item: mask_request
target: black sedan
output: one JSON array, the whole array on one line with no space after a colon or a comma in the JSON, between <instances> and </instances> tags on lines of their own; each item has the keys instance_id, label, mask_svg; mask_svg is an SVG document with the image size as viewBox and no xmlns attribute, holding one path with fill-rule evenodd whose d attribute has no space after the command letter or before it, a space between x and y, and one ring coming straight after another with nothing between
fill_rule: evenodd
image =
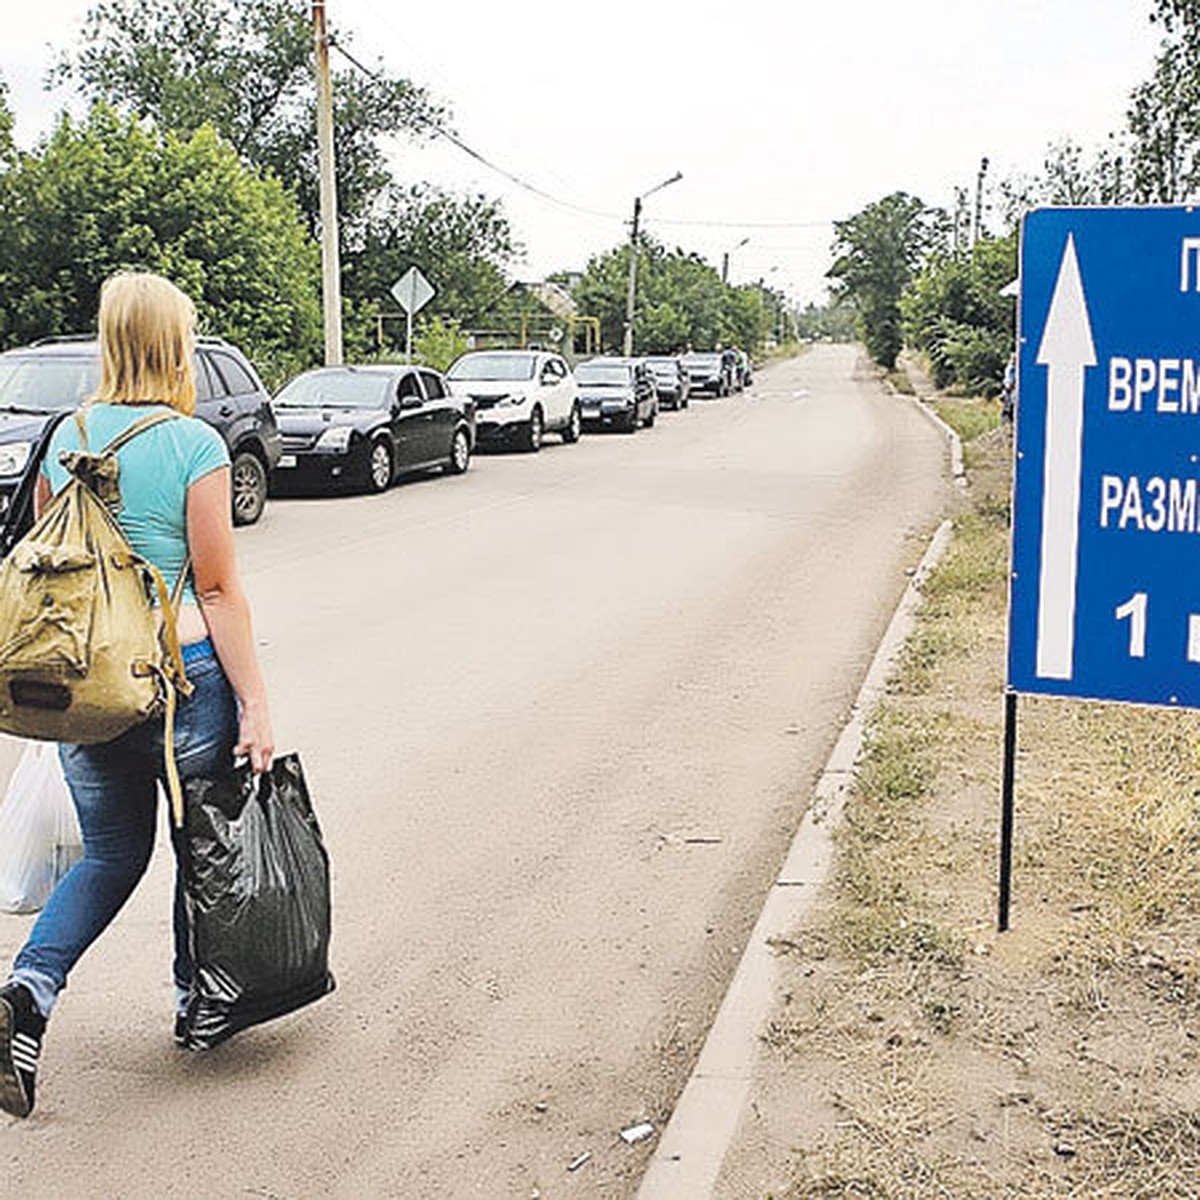
<instances>
[{"instance_id":1,"label":"black sedan","mask_svg":"<svg viewBox=\"0 0 1200 1200\"><path fill-rule=\"evenodd\" d=\"M291 380L275 398L274 407L283 438L283 451L272 481L275 491L345 486L382 493L402 474L440 467L451 475L466 472L474 446L474 411L471 401L450 395L442 375L429 369L402 365L325 367L306 372Z\"/></svg>"},{"instance_id":2,"label":"black sedan","mask_svg":"<svg viewBox=\"0 0 1200 1200\"><path fill-rule=\"evenodd\" d=\"M635 432L640 425L653 426L658 412L657 393L653 377L644 360L610 357L597 357L578 364L574 372L578 387L578 397L584 427L607 426L620 428L627 432Z\"/></svg>"},{"instance_id":3,"label":"black sedan","mask_svg":"<svg viewBox=\"0 0 1200 1200\"><path fill-rule=\"evenodd\" d=\"M676 410L689 407L689 377L687 371L679 358L667 356L651 356L646 359L656 386L660 406Z\"/></svg>"}]
</instances>

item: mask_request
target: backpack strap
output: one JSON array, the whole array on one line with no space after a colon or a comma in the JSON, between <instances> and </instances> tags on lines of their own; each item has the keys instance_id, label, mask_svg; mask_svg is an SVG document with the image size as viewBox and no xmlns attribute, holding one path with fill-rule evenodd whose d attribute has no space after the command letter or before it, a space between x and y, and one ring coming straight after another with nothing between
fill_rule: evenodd
<instances>
[{"instance_id":1,"label":"backpack strap","mask_svg":"<svg viewBox=\"0 0 1200 1200\"><path fill-rule=\"evenodd\" d=\"M135 421L99 451L99 455L108 455L114 453L143 432L159 424L178 419L180 414L174 411L151 413ZM78 418L78 413L83 410L77 410L77 423L82 427L82 423Z\"/></svg>"},{"instance_id":2,"label":"backpack strap","mask_svg":"<svg viewBox=\"0 0 1200 1200\"><path fill-rule=\"evenodd\" d=\"M178 419L180 414L173 412L157 412L148 414L135 421L97 452L98 456L113 454L131 440L147 429L167 421ZM80 439L81 450L87 453L89 449L86 419L86 404L74 410L74 419Z\"/></svg>"}]
</instances>

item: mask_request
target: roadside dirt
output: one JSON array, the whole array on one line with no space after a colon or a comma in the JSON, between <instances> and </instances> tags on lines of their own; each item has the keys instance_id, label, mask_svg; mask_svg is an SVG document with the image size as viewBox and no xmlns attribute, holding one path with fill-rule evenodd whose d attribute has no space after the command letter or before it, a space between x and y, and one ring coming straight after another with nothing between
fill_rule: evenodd
<instances>
[{"instance_id":1,"label":"roadside dirt","mask_svg":"<svg viewBox=\"0 0 1200 1200\"><path fill-rule=\"evenodd\" d=\"M920 621L874 723L840 841L836 878L819 915L778 945L784 989L765 1036L764 1075L716 1194L722 1197L973 1198L1018 1197L1194 1197L1200 1194L1200 858L1200 714L1025 698L1020 701L1012 930L995 933L1011 446L1007 430L992 428L966 442L969 489L951 550L927 586ZM985 401L945 401L940 414L964 430L995 424Z\"/></svg>"}]
</instances>

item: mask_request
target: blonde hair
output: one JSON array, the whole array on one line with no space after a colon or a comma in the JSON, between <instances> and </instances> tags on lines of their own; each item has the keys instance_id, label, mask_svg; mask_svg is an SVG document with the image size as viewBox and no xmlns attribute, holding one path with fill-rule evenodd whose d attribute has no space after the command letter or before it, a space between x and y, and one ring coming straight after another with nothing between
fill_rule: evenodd
<instances>
[{"instance_id":1,"label":"blonde hair","mask_svg":"<svg viewBox=\"0 0 1200 1200\"><path fill-rule=\"evenodd\" d=\"M167 279L151 273L123 272L109 277L101 287L98 324L102 380L92 400L116 404L163 403L188 416L194 412L196 395L194 365L196 310L190 298Z\"/></svg>"}]
</instances>

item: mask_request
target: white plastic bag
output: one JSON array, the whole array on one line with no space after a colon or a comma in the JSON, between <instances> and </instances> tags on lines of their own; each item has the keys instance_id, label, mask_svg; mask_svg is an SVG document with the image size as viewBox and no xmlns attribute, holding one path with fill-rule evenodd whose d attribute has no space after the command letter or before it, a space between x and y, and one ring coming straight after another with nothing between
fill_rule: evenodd
<instances>
[{"instance_id":1,"label":"white plastic bag","mask_svg":"<svg viewBox=\"0 0 1200 1200\"><path fill-rule=\"evenodd\" d=\"M12 913L33 913L43 906L57 882L83 854L77 818L62 771L57 744L31 741L27 745L11 777L0 811L0 911Z\"/></svg>"}]
</instances>

